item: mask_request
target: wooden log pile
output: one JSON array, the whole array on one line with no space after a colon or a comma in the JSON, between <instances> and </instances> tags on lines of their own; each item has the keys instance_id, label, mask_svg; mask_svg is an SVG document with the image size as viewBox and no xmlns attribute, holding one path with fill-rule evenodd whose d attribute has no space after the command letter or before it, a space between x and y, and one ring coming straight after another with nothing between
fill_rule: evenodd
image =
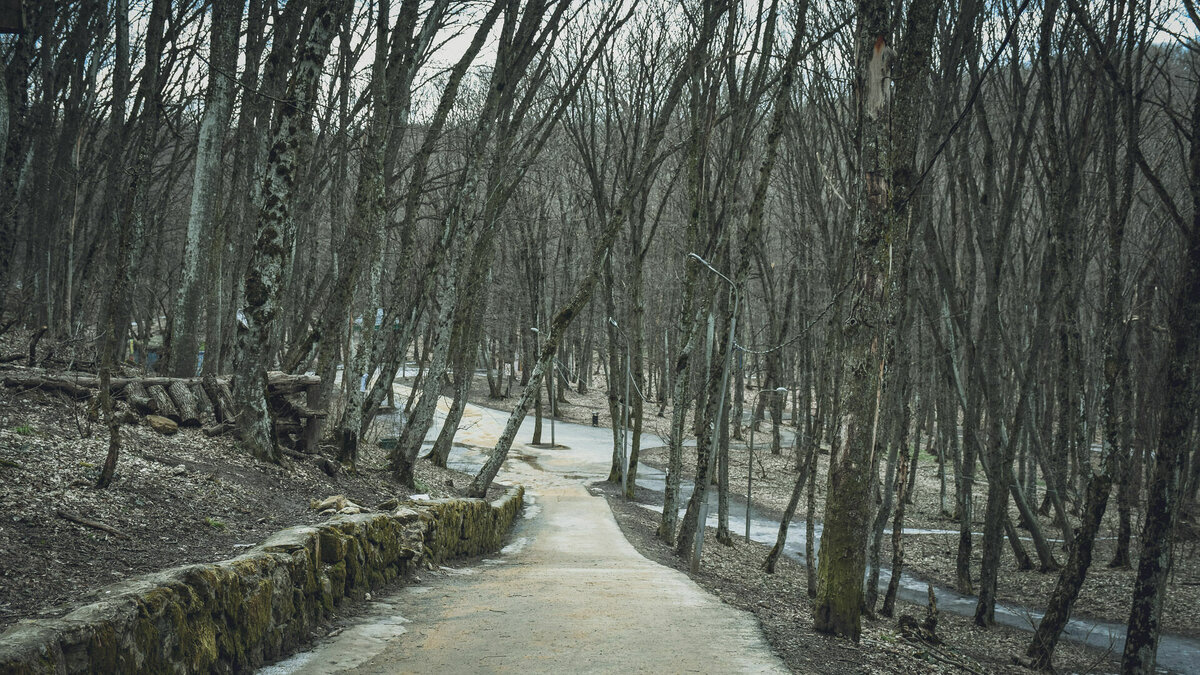
<instances>
[{"instance_id":1,"label":"wooden log pile","mask_svg":"<svg viewBox=\"0 0 1200 675\"><path fill-rule=\"evenodd\" d=\"M115 398L125 401L138 415L154 414L170 419L184 427L202 427L207 436L219 435L233 430L236 413L229 378L207 375L200 378L140 377L115 377L111 379L110 392ZM315 452L324 413L311 408L321 378L315 375L296 375L275 371L268 374L268 397L280 442L287 447L304 452ZM40 390L63 395L75 400L86 400L97 394L100 379L94 374L73 372L55 373L41 369L22 368L0 371L0 383L7 387L23 390Z\"/></svg>"}]
</instances>

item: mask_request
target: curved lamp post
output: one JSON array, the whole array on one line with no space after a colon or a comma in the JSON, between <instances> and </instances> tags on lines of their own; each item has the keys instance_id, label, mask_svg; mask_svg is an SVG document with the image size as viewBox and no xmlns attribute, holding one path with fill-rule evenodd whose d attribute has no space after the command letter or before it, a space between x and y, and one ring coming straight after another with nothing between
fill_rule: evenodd
<instances>
[{"instance_id":1,"label":"curved lamp post","mask_svg":"<svg viewBox=\"0 0 1200 675\"><path fill-rule=\"evenodd\" d=\"M734 304L729 328L725 358L722 370L722 388L715 421L712 427L712 437L708 464L710 473L715 466L717 450L719 446L719 431L723 421L725 402L728 397L728 383L731 358L734 347L734 338L740 302L740 294L736 283L696 253L690 252L687 256L698 261L723 280L729 284L734 297ZM708 511L708 476L703 479L704 486L697 484L694 489L703 491L704 498L701 502L696 530L694 548L690 568L693 573L698 572Z\"/></svg>"}]
</instances>

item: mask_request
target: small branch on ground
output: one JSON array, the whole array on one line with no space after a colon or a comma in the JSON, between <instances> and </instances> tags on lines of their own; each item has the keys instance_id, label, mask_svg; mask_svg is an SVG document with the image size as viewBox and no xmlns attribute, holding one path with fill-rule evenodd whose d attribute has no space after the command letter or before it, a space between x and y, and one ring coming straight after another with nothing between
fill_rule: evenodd
<instances>
[{"instance_id":1,"label":"small branch on ground","mask_svg":"<svg viewBox=\"0 0 1200 675\"><path fill-rule=\"evenodd\" d=\"M56 513L58 517L83 526L99 530L120 538L126 538L124 534L112 527L103 523L78 516L59 509Z\"/></svg>"}]
</instances>

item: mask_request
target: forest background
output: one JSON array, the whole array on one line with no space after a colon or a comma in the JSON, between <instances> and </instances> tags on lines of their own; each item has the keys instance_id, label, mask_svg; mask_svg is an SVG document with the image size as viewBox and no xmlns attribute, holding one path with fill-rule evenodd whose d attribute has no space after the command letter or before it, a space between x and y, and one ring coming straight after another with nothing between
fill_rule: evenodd
<instances>
[{"instance_id":1,"label":"forest background","mask_svg":"<svg viewBox=\"0 0 1200 675\"><path fill-rule=\"evenodd\" d=\"M634 488L641 431L649 414L670 410L670 473L679 479L685 434L697 436L696 475L720 476L746 415L772 417L777 432L789 407L802 466L824 446L832 451L824 547L848 552L845 565L822 564L816 626L857 637L869 536L897 517L916 446L931 438L952 492L947 509L959 521L958 586L980 594L979 623L991 623L1000 548L1027 527L1039 568L1064 571L1047 617L1067 617L1112 493L1119 523L1113 565L1138 567L1125 660L1130 669L1150 669L1175 533L1194 511L1200 483L1195 400L1200 326L1200 16L1192 3L1003 0L819 3L796 1L342 0L82 0L5 4L8 35L0 36L0 329L29 328L55 345L42 361L111 378L127 360L176 377L232 374L240 440L256 458L279 462L282 452L266 400L267 370L319 373L328 438L348 467L400 368L413 361L422 370L390 467L407 484L443 387L455 402L432 456L444 463L476 369L483 369L494 398L526 384L512 419L543 407L542 393L587 389L595 370L630 386L609 391L610 419L629 414L633 442L614 441L614 476ZM659 534L687 557L699 496L678 520L670 489ZM982 566L971 576L971 516L986 510ZM1052 513L1070 554L1060 562L1034 512ZM471 489L485 491L512 441L513 424ZM1048 659L1058 633L1051 620L1029 657ZM104 395L116 465L121 421ZM986 505L974 504L972 483L987 479ZM776 392L744 402L728 390Z\"/></svg>"}]
</instances>

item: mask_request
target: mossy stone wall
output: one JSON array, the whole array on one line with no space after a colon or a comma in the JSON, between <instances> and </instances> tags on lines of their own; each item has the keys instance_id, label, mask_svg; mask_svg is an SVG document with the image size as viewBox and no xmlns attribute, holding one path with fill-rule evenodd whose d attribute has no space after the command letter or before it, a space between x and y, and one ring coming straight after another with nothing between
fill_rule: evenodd
<instances>
[{"instance_id":1,"label":"mossy stone wall","mask_svg":"<svg viewBox=\"0 0 1200 675\"><path fill-rule=\"evenodd\" d=\"M495 501L453 499L425 502L391 512L338 516L318 525L287 528L239 557L217 563L185 566L139 577L101 589L102 600L78 607L61 618L23 620L0 635L0 673L157 673L240 672L286 656L305 641L311 630L346 598L362 599L367 592L412 572L420 565L496 551L522 507L523 489L517 486Z\"/></svg>"}]
</instances>

